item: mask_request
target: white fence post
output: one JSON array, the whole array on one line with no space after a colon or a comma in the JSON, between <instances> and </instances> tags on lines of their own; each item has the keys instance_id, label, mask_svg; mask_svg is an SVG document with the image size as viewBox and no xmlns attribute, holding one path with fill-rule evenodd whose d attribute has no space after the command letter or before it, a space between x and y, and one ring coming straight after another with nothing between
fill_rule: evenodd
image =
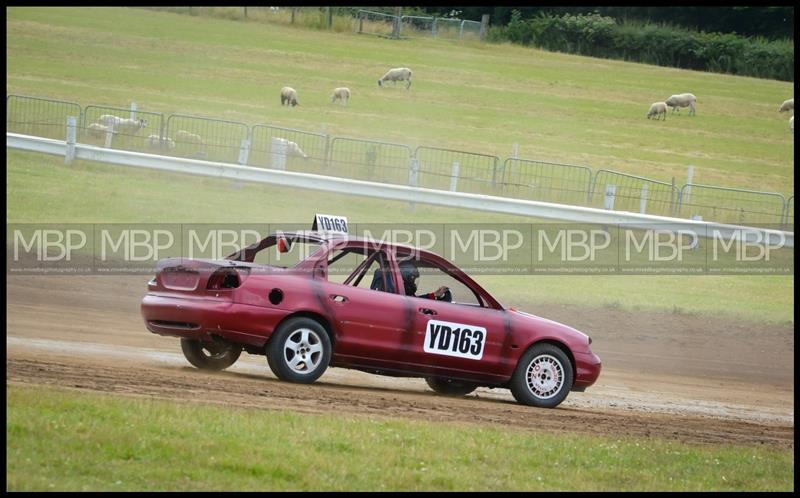
<instances>
[{"instance_id":1,"label":"white fence post","mask_svg":"<svg viewBox=\"0 0 800 498\"><path fill-rule=\"evenodd\" d=\"M693 176L694 169L692 165L689 164L687 174L687 183L685 191L685 198L682 198L681 201L682 202L689 199L691 191L691 187Z\"/></svg>"},{"instance_id":2,"label":"white fence post","mask_svg":"<svg viewBox=\"0 0 800 498\"><path fill-rule=\"evenodd\" d=\"M460 164L455 160L452 165L450 183L450 191L454 192L457 191L457 187L459 175Z\"/></svg>"},{"instance_id":3,"label":"white fence post","mask_svg":"<svg viewBox=\"0 0 800 498\"><path fill-rule=\"evenodd\" d=\"M419 160L415 158L411 158L410 163L408 181L408 185L411 187L417 187L418 185ZM409 206L411 211L415 211L415 203L413 202L409 202Z\"/></svg>"},{"instance_id":4,"label":"white fence post","mask_svg":"<svg viewBox=\"0 0 800 498\"><path fill-rule=\"evenodd\" d=\"M604 209L609 210L613 210L614 208L615 195L616 191L616 186L612 184L608 184L606 187L604 201Z\"/></svg>"},{"instance_id":5,"label":"white fence post","mask_svg":"<svg viewBox=\"0 0 800 498\"><path fill-rule=\"evenodd\" d=\"M517 170L519 155L519 144L515 141L512 145L511 167L508 175L508 181L515 183L519 183L519 179L517 176ZM501 180L503 186L506 182L505 179Z\"/></svg>"},{"instance_id":6,"label":"white fence post","mask_svg":"<svg viewBox=\"0 0 800 498\"><path fill-rule=\"evenodd\" d=\"M246 165L248 164L250 145L250 141L246 138L241 141L239 157L238 162L241 165Z\"/></svg>"},{"instance_id":7,"label":"white fence post","mask_svg":"<svg viewBox=\"0 0 800 498\"><path fill-rule=\"evenodd\" d=\"M273 137L271 143L270 155L271 157L271 168L279 170L286 170L286 163L287 145L285 141L277 137Z\"/></svg>"},{"instance_id":8,"label":"white fence post","mask_svg":"<svg viewBox=\"0 0 800 498\"><path fill-rule=\"evenodd\" d=\"M644 214L646 213L646 209L648 194L648 188L647 184L643 184L642 186L640 200L640 213Z\"/></svg>"},{"instance_id":9,"label":"white fence post","mask_svg":"<svg viewBox=\"0 0 800 498\"><path fill-rule=\"evenodd\" d=\"M107 128L105 136L105 142L104 144L105 148L111 148L112 146L113 137L114 131L114 123L113 123Z\"/></svg>"},{"instance_id":10,"label":"white fence post","mask_svg":"<svg viewBox=\"0 0 800 498\"><path fill-rule=\"evenodd\" d=\"M73 116L67 116L66 137L66 144L67 144L65 156L65 164L70 166L75 156L75 149L77 129L77 119Z\"/></svg>"},{"instance_id":11,"label":"white fence post","mask_svg":"<svg viewBox=\"0 0 800 498\"><path fill-rule=\"evenodd\" d=\"M135 102L131 102L130 109L130 119L135 120L136 118L136 116L137 106Z\"/></svg>"}]
</instances>

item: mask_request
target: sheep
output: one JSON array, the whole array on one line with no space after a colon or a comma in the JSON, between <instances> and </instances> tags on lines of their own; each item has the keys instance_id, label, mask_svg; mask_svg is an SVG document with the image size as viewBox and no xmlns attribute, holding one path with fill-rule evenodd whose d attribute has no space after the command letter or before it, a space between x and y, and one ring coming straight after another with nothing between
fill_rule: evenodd
<instances>
[{"instance_id":1,"label":"sheep","mask_svg":"<svg viewBox=\"0 0 800 498\"><path fill-rule=\"evenodd\" d=\"M101 138L105 137L107 133L110 129L109 127L99 123L90 123L87 128L87 133L92 136L97 138Z\"/></svg>"},{"instance_id":2,"label":"sheep","mask_svg":"<svg viewBox=\"0 0 800 498\"><path fill-rule=\"evenodd\" d=\"M407 81L406 88L409 89L411 82L412 71L408 68L392 68L378 80L378 85L382 86L383 82L388 81L392 81L396 85L396 81Z\"/></svg>"},{"instance_id":3,"label":"sheep","mask_svg":"<svg viewBox=\"0 0 800 498\"><path fill-rule=\"evenodd\" d=\"M664 121L666 118L667 104L664 102L656 102L651 105L647 114L646 115L647 119L651 119L651 116L656 116L655 119L657 120L659 119L659 115L663 117Z\"/></svg>"},{"instance_id":4,"label":"sheep","mask_svg":"<svg viewBox=\"0 0 800 498\"><path fill-rule=\"evenodd\" d=\"M148 123L146 119L142 118L137 119L123 118L112 115L106 114L101 116L96 122L110 128L113 128L115 132L123 133L130 131L134 134L138 133L142 128L146 127Z\"/></svg>"},{"instance_id":5,"label":"sheep","mask_svg":"<svg viewBox=\"0 0 800 498\"><path fill-rule=\"evenodd\" d=\"M152 134L147 137L148 142L148 146L153 149L173 149L176 147L175 142L171 139L167 137L161 137L156 134Z\"/></svg>"},{"instance_id":6,"label":"sheep","mask_svg":"<svg viewBox=\"0 0 800 498\"><path fill-rule=\"evenodd\" d=\"M334 103L338 98L346 106L350 96L350 92L349 88L343 87L337 87L333 91L331 102Z\"/></svg>"},{"instance_id":7,"label":"sheep","mask_svg":"<svg viewBox=\"0 0 800 498\"><path fill-rule=\"evenodd\" d=\"M793 110L794 107L793 98L785 101L781 105L778 110L779 113L786 112L790 110Z\"/></svg>"},{"instance_id":8,"label":"sheep","mask_svg":"<svg viewBox=\"0 0 800 498\"><path fill-rule=\"evenodd\" d=\"M178 130L175 134L175 141L178 142L201 144L204 143L200 135L183 130Z\"/></svg>"},{"instance_id":9,"label":"sheep","mask_svg":"<svg viewBox=\"0 0 800 498\"><path fill-rule=\"evenodd\" d=\"M288 140L283 138L278 137L274 137L273 141L285 144L286 149L286 155L288 156L292 155L301 157L304 159L308 159L308 157L302 150L297 143Z\"/></svg>"},{"instance_id":10,"label":"sheep","mask_svg":"<svg viewBox=\"0 0 800 498\"><path fill-rule=\"evenodd\" d=\"M794 130L793 124L793 120L794 116L791 116L789 120L789 128L791 133L793 134Z\"/></svg>"},{"instance_id":11,"label":"sheep","mask_svg":"<svg viewBox=\"0 0 800 498\"><path fill-rule=\"evenodd\" d=\"M287 86L282 88L280 93L281 101L281 105L287 105L295 106L299 105L297 98L297 94L296 90L292 88Z\"/></svg>"},{"instance_id":12,"label":"sheep","mask_svg":"<svg viewBox=\"0 0 800 498\"><path fill-rule=\"evenodd\" d=\"M695 115L695 104L697 99L693 94L689 93L684 93L670 96L669 98L664 101L668 107L672 107L672 112L676 112L681 107L689 107L689 115Z\"/></svg>"}]
</instances>

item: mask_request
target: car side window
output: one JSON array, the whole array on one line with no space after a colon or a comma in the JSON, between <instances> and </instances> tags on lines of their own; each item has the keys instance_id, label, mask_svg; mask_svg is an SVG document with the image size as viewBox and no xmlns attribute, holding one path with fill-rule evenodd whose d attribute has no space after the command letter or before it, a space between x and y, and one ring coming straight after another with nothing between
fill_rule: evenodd
<instances>
[{"instance_id":1,"label":"car side window","mask_svg":"<svg viewBox=\"0 0 800 498\"><path fill-rule=\"evenodd\" d=\"M370 254L365 254L364 250L344 249L335 252L328 260L328 280L332 282L349 285L361 288L389 292L395 292L387 257L383 251L374 251Z\"/></svg>"},{"instance_id":2,"label":"car side window","mask_svg":"<svg viewBox=\"0 0 800 498\"><path fill-rule=\"evenodd\" d=\"M430 292L435 292L439 287L444 286L450 289L452 303L459 304L477 306L485 306L479 296L474 293L468 286L446 272L441 268L432 264L427 264L422 261L418 268L420 275L417 281L417 295Z\"/></svg>"}]
</instances>

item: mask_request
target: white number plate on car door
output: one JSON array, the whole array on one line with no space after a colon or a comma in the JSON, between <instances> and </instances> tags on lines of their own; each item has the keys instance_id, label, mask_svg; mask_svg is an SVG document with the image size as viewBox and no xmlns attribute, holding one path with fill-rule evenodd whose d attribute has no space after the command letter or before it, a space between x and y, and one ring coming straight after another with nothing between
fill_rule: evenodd
<instances>
[{"instance_id":1,"label":"white number plate on car door","mask_svg":"<svg viewBox=\"0 0 800 498\"><path fill-rule=\"evenodd\" d=\"M427 324L424 346L424 352L430 353L478 360L482 359L487 333L485 328L472 325L434 320L430 320Z\"/></svg>"}]
</instances>

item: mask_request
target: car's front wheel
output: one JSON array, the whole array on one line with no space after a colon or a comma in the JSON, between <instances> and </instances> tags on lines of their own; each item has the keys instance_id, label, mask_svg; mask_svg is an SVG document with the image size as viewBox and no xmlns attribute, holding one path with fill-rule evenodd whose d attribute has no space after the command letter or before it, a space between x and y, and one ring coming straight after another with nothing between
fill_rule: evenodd
<instances>
[{"instance_id":1,"label":"car's front wheel","mask_svg":"<svg viewBox=\"0 0 800 498\"><path fill-rule=\"evenodd\" d=\"M311 383L318 379L325 371L330 361L332 347L329 336L323 326L315 320L304 317L291 318L283 323L276 329L267 345L266 352L268 363L274 374L280 379L300 383Z\"/></svg>"},{"instance_id":2,"label":"car's front wheel","mask_svg":"<svg viewBox=\"0 0 800 498\"><path fill-rule=\"evenodd\" d=\"M478 386L477 384L453 379L432 377L424 378L431 389L438 393L451 396L464 396L474 391Z\"/></svg>"},{"instance_id":3,"label":"car's front wheel","mask_svg":"<svg viewBox=\"0 0 800 498\"><path fill-rule=\"evenodd\" d=\"M181 348L185 357L191 364L199 369L217 371L222 370L234 364L241 355L242 349L233 345L220 342L205 342L194 339L181 338Z\"/></svg>"},{"instance_id":4,"label":"car's front wheel","mask_svg":"<svg viewBox=\"0 0 800 498\"><path fill-rule=\"evenodd\" d=\"M572 364L568 356L555 345L545 343L536 345L527 351L521 358L512 377L509 387L515 399L522 404L545 408L553 408L557 406L566 398L573 384L573 371Z\"/></svg>"}]
</instances>

